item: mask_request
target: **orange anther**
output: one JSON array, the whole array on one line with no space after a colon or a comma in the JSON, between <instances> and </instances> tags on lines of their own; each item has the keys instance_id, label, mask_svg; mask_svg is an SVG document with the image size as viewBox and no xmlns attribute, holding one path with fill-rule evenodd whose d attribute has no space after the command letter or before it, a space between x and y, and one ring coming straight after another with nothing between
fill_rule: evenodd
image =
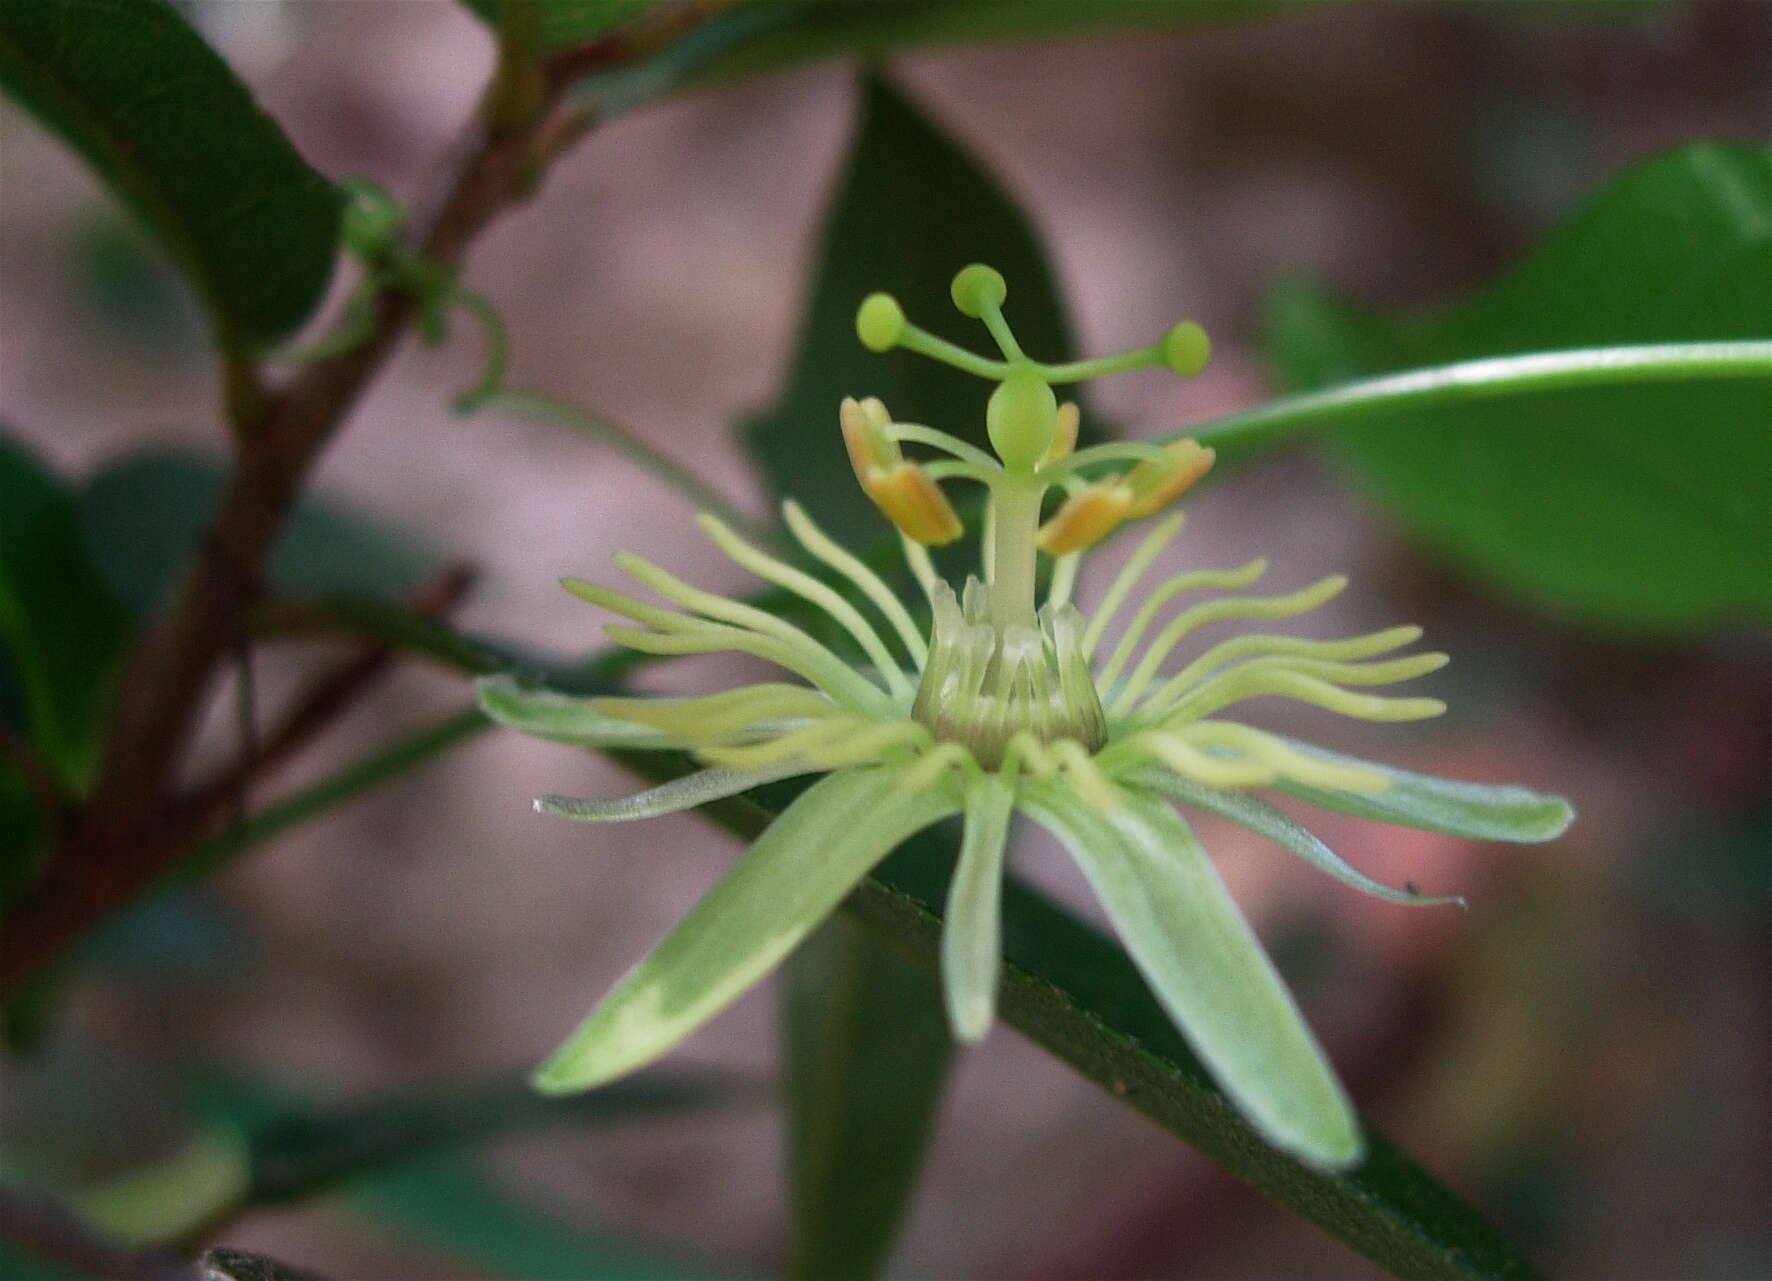
<instances>
[{"instance_id":1,"label":"orange anther","mask_svg":"<svg viewBox=\"0 0 1772 1281\"><path fill-rule=\"evenodd\" d=\"M1054 516L1041 527L1038 536L1038 548L1054 556L1065 555L1091 546L1112 531L1131 511L1134 495L1123 482L1109 481L1092 485L1072 495Z\"/></svg>"}]
</instances>

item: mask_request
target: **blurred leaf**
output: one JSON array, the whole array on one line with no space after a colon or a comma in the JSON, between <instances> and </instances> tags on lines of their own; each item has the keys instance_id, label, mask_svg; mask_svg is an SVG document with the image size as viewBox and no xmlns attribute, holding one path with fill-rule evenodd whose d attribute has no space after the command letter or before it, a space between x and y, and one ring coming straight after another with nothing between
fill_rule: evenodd
<instances>
[{"instance_id":1,"label":"blurred leaf","mask_svg":"<svg viewBox=\"0 0 1772 1281\"><path fill-rule=\"evenodd\" d=\"M787 1276L809 1280L838 1277L862 1281L881 1272L916 1181L951 1054L939 987L931 977L892 953L856 922L840 915L828 920L787 962L783 1012L787 1070L790 1177L794 1202L794 1238Z\"/></svg>"},{"instance_id":2,"label":"blurred leaf","mask_svg":"<svg viewBox=\"0 0 1772 1281\"><path fill-rule=\"evenodd\" d=\"M210 308L220 341L273 339L295 328L315 307L331 273L341 205L335 189L305 163L220 56L163 0L14 0L0 6L0 85L81 153L182 264Z\"/></svg>"},{"instance_id":3,"label":"blurred leaf","mask_svg":"<svg viewBox=\"0 0 1772 1281\"><path fill-rule=\"evenodd\" d=\"M88 784L96 763L102 725L117 662L127 635L127 620L91 563L81 538L74 496L54 475L0 431L0 656L16 684L24 709L23 733L70 791L79 792Z\"/></svg>"},{"instance_id":4,"label":"blurred leaf","mask_svg":"<svg viewBox=\"0 0 1772 1281\"><path fill-rule=\"evenodd\" d=\"M583 43L642 13L652 5L653 0L537 0L540 41L543 50L555 50ZM504 7L503 0L463 0L469 9L490 25L496 27Z\"/></svg>"},{"instance_id":5,"label":"blurred leaf","mask_svg":"<svg viewBox=\"0 0 1772 1281\"><path fill-rule=\"evenodd\" d=\"M1689 631L1738 616L1772 618L1772 385L1759 379L1573 388L1382 415L1340 430L1341 453L1424 538L1477 576L1576 619L1642 630ZM1772 151L1744 146L1696 145L1666 153L1630 169L1495 284L1446 311L1427 318L1385 319L1306 287L1291 287L1276 297L1270 318L1269 349L1290 386L1302 389L1401 369L1522 352L1640 343L1768 338L1772 325Z\"/></svg>"},{"instance_id":6,"label":"blurred leaf","mask_svg":"<svg viewBox=\"0 0 1772 1281\"><path fill-rule=\"evenodd\" d=\"M989 341L982 326L957 314L948 292L952 275L971 261L984 261L1004 272L1009 288L1007 310L1023 345L1038 359L1068 360L1072 344L1059 297L1035 236L1009 194L886 82L871 76L864 81L859 127L826 222L786 390L774 409L746 424L746 442L778 495L796 497L833 538L864 545L883 541L891 532L885 520L859 496L836 421L843 396L879 395L898 420L926 423L984 445L983 408L993 384L906 351L874 354L861 346L854 329L855 308L873 290L891 291L917 325L974 346Z\"/></svg>"},{"instance_id":7,"label":"blurred leaf","mask_svg":"<svg viewBox=\"0 0 1772 1281\"><path fill-rule=\"evenodd\" d=\"M448 1148L475 1145L498 1136L558 1126L654 1119L729 1105L745 1096L738 1082L713 1076L655 1071L571 1098L547 1098L516 1077L424 1094L408 1094L326 1109L295 1106L284 1094L260 1083L240 1078L214 1079L200 1087L206 1112L244 1128L250 1170L249 1205L276 1204L312 1196L346 1181L372 1176Z\"/></svg>"},{"instance_id":8,"label":"blurred leaf","mask_svg":"<svg viewBox=\"0 0 1772 1281\"><path fill-rule=\"evenodd\" d=\"M749 0L723 19L736 22L756 8L774 10L781 17L703 65L694 82L725 81L763 74L808 62L851 55L879 55L899 48L1045 39L1095 30L1226 23L1283 11L1289 0L894 0L890 3L867 3L856 0Z\"/></svg>"},{"instance_id":9,"label":"blurred leaf","mask_svg":"<svg viewBox=\"0 0 1772 1281\"><path fill-rule=\"evenodd\" d=\"M405 1244L444 1254L482 1272L519 1281L559 1278L576 1281L686 1281L715 1274L659 1260L591 1230L569 1226L512 1198L466 1158L445 1158L375 1178L353 1189L352 1200Z\"/></svg>"},{"instance_id":10,"label":"blurred leaf","mask_svg":"<svg viewBox=\"0 0 1772 1281\"><path fill-rule=\"evenodd\" d=\"M1116 942L1011 876L1004 886L1002 1019L1244 1180L1395 1275L1429 1281L1528 1281L1539 1274L1490 1224L1367 1124L1368 1158L1348 1175L1323 1174L1268 1145L1213 1083ZM938 973L942 906L957 844L948 832L932 828L905 842L852 894L845 907L930 973ZM709 805L701 813L731 832L753 839L804 787L790 781ZM694 767L686 758L633 752L617 754L623 764L648 777L661 779Z\"/></svg>"},{"instance_id":11,"label":"blurred leaf","mask_svg":"<svg viewBox=\"0 0 1772 1281\"><path fill-rule=\"evenodd\" d=\"M111 463L88 480L80 497L80 520L99 567L117 595L139 615L152 613L196 555L219 496L224 474L220 463L199 454L151 449ZM270 559L268 576L277 592L292 594L351 592L380 596L397 595L414 588L434 562L430 555L401 536L325 501L311 498L300 503L282 533Z\"/></svg>"}]
</instances>

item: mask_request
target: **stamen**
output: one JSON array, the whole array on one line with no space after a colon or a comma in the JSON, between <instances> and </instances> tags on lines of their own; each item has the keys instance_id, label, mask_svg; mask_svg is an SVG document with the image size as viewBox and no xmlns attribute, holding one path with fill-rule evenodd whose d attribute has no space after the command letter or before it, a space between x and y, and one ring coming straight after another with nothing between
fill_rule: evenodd
<instances>
[{"instance_id":1,"label":"stamen","mask_svg":"<svg viewBox=\"0 0 1772 1281\"><path fill-rule=\"evenodd\" d=\"M1001 465L988 453L946 432L919 424L903 423L892 423L884 429L892 439L899 442L910 441L940 449L961 460L974 463L993 472L1001 472Z\"/></svg>"},{"instance_id":2,"label":"stamen","mask_svg":"<svg viewBox=\"0 0 1772 1281\"><path fill-rule=\"evenodd\" d=\"M1047 599L1047 608L1054 608L1068 604L1071 600L1081 559L1079 552L1058 557L1055 561Z\"/></svg>"},{"instance_id":3,"label":"stamen","mask_svg":"<svg viewBox=\"0 0 1772 1281\"><path fill-rule=\"evenodd\" d=\"M696 520L721 550L737 563L758 576L791 591L823 609L855 639L884 678L895 696L909 698L911 686L902 669L865 618L831 588L808 575L764 553L746 542L716 517L703 513Z\"/></svg>"},{"instance_id":4,"label":"stamen","mask_svg":"<svg viewBox=\"0 0 1772 1281\"><path fill-rule=\"evenodd\" d=\"M823 532L797 502L790 500L783 504L784 518L794 536L810 554L844 575L873 602L896 632L914 664L920 669L927 658L927 642L900 600L875 573L850 552Z\"/></svg>"},{"instance_id":5,"label":"stamen","mask_svg":"<svg viewBox=\"0 0 1772 1281\"><path fill-rule=\"evenodd\" d=\"M1207 570L1174 575L1157 588L1141 605L1097 680L1103 688L1112 685L1161 608L1177 595L1187 591L1209 588L1221 590L1246 586L1262 577L1269 565L1265 558L1257 558L1236 569L1219 571Z\"/></svg>"},{"instance_id":6,"label":"stamen","mask_svg":"<svg viewBox=\"0 0 1772 1281\"><path fill-rule=\"evenodd\" d=\"M1348 579L1339 575L1329 577L1289 595L1265 598L1228 598L1199 605L1178 614L1157 637L1113 703L1114 710L1120 714L1128 710L1177 643L1193 630L1208 623L1236 618L1279 618L1292 617L1315 609L1346 587Z\"/></svg>"},{"instance_id":7,"label":"stamen","mask_svg":"<svg viewBox=\"0 0 1772 1281\"><path fill-rule=\"evenodd\" d=\"M1113 580L1090 619L1081 641L1081 651L1086 658L1091 656L1104 630L1110 623L1127 596L1154 560L1183 526L1184 516L1177 513L1159 524L1139 545Z\"/></svg>"},{"instance_id":8,"label":"stamen","mask_svg":"<svg viewBox=\"0 0 1772 1281\"><path fill-rule=\"evenodd\" d=\"M925 546L916 542L900 532L901 550L908 567L924 593L926 599L932 598L934 585L941 580L933 565L932 560Z\"/></svg>"}]
</instances>

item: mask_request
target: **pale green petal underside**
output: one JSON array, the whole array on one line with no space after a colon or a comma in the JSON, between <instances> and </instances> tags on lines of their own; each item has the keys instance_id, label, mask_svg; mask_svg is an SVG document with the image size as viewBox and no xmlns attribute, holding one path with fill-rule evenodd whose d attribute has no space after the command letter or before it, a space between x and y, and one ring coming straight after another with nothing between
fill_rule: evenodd
<instances>
[{"instance_id":1,"label":"pale green petal underside","mask_svg":"<svg viewBox=\"0 0 1772 1281\"><path fill-rule=\"evenodd\" d=\"M1551 840L1562 834L1573 820L1574 810L1567 800L1514 785L1488 785L1426 775L1336 753L1296 740L1284 739L1287 745L1319 759L1374 770L1388 777L1391 785L1380 791L1354 793L1282 781L1275 787L1319 806L1361 817L1473 839L1533 843Z\"/></svg>"},{"instance_id":2,"label":"pale green petal underside","mask_svg":"<svg viewBox=\"0 0 1772 1281\"><path fill-rule=\"evenodd\" d=\"M533 1081L543 1092L562 1093L594 1087L641 1067L663 1054L765 975L822 919L877 862L907 837L960 808L945 788L903 789L904 769L868 766L827 775L796 799L647 957L625 975L573 1035L537 1071Z\"/></svg>"},{"instance_id":3,"label":"pale green petal underside","mask_svg":"<svg viewBox=\"0 0 1772 1281\"><path fill-rule=\"evenodd\" d=\"M987 774L968 789L964 808L965 826L961 848L949 888L943 926L941 958L944 994L950 1026L957 1041L974 1044L986 1035L993 1019L1000 964L1000 904L1004 853L1015 796L1014 787L996 774Z\"/></svg>"},{"instance_id":4,"label":"pale green petal underside","mask_svg":"<svg viewBox=\"0 0 1772 1281\"><path fill-rule=\"evenodd\" d=\"M1362 1158L1364 1144L1351 1106L1278 974L1187 825L1165 800L1128 790L1115 810L1100 810L1057 781L1040 780L1025 786L1020 808L1056 834L1083 871L1135 964L1226 1094L1273 1145L1317 1167L1333 1170L1350 1167Z\"/></svg>"},{"instance_id":5,"label":"pale green petal underside","mask_svg":"<svg viewBox=\"0 0 1772 1281\"><path fill-rule=\"evenodd\" d=\"M591 747L609 749L670 749L682 744L657 730L608 716L592 707L594 700L524 683L511 673L500 673L477 678L475 685L480 707L493 721L535 737Z\"/></svg>"},{"instance_id":6,"label":"pale green petal underside","mask_svg":"<svg viewBox=\"0 0 1772 1281\"><path fill-rule=\"evenodd\" d=\"M1435 896L1389 886L1362 874L1339 857L1317 837L1270 804L1244 791L1210 787L1179 776L1168 769L1146 766L1121 776L1126 782L1164 793L1173 799L1221 816L1273 841L1328 874L1361 891L1397 903L1420 906L1452 904L1464 905L1464 900L1456 895Z\"/></svg>"},{"instance_id":7,"label":"pale green petal underside","mask_svg":"<svg viewBox=\"0 0 1772 1281\"><path fill-rule=\"evenodd\" d=\"M748 769L708 768L669 781L636 794L606 800L552 795L539 796L534 803L538 812L580 821L617 822L651 818L682 811L716 800L723 799L772 782L811 771L804 762L795 761L764 768Z\"/></svg>"}]
</instances>

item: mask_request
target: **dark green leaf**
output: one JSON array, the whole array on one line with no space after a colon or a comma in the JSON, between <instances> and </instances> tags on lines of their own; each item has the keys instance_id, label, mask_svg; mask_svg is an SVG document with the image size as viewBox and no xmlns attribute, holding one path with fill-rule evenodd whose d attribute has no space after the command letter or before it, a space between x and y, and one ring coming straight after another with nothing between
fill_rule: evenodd
<instances>
[{"instance_id":1,"label":"dark green leaf","mask_svg":"<svg viewBox=\"0 0 1772 1281\"><path fill-rule=\"evenodd\" d=\"M89 559L81 536L74 496L38 461L0 434L0 665L7 667L23 708L22 732L69 790L78 792L88 784L95 764L104 714L128 622Z\"/></svg>"},{"instance_id":2,"label":"dark green leaf","mask_svg":"<svg viewBox=\"0 0 1772 1281\"><path fill-rule=\"evenodd\" d=\"M85 157L185 268L210 309L223 344L276 338L297 326L315 306L331 273L341 206L336 190L305 163L223 60L163 0L10 0L0 6L0 84Z\"/></svg>"},{"instance_id":3,"label":"dark green leaf","mask_svg":"<svg viewBox=\"0 0 1772 1281\"><path fill-rule=\"evenodd\" d=\"M923 422L983 445L983 407L993 385L902 349L879 356L861 346L854 329L855 311L865 295L879 289L894 294L916 324L979 349L989 341L982 326L957 314L948 293L953 272L975 260L997 267L1008 280L1007 312L1029 355L1053 361L1070 358L1071 341L1061 304L1033 232L1007 193L971 158L885 82L871 77L865 82L859 129L826 223L787 388L775 408L747 425L747 443L778 494L797 497L827 531L842 542L879 542L891 533L884 519L859 495L836 423L843 396L879 396L900 421Z\"/></svg>"},{"instance_id":4,"label":"dark green leaf","mask_svg":"<svg viewBox=\"0 0 1772 1281\"><path fill-rule=\"evenodd\" d=\"M1034 40L1100 29L1224 23L1281 10L1287 0L893 0L889 3L761 0L738 6L726 20L737 21L754 9L774 9L781 16L703 65L694 82L723 81L757 75L812 61L857 54L876 55L898 48Z\"/></svg>"},{"instance_id":5,"label":"dark green leaf","mask_svg":"<svg viewBox=\"0 0 1772 1281\"><path fill-rule=\"evenodd\" d=\"M540 43L543 50L555 50L581 44L640 14L650 7L654 0L536 0L540 20L539 27ZM490 25L497 26L504 6L502 0L464 0L468 7Z\"/></svg>"},{"instance_id":6,"label":"dark green leaf","mask_svg":"<svg viewBox=\"0 0 1772 1281\"><path fill-rule=\"evenodd\" d=\"M80 519L98 565L119 597L139 614L149 613L160 603L195 556L221 490L223 471L217 462L201 455L171 451L146 451L112 463L88 480L80 499ZM375 596L395 595L412 589L431 565L431 557L404 538L327 502L311 499L300 504L282 534L271 558L269 577L276 591L293 594L352 592Z\"/></svg>"},{"instance_id":7,"label":"dark green leaf","mask_svg":"<svg viewBox=\"0 0 1772 1281\"><path fill-rule=\"evenodd\" d=\"M1421 536L1477 576L1572 618L1644 630L1689 631L1730 617L1772 618L1772 381L1763 378L1570 388L1375 417L1340 430L1343 455ZM1289 385L1302 389L1401 369L1524 352L1639 343L1772 338L1772 151L1744 146L1700 145L1680 148L1634 167L1550 235L1506 277L1446 312L1423 319L1378 317L1312 289L1292 288L1277 299L1270 322L1270 348Z\"/></svg>"},{"instance_id":8,"label":"dark green leaf","mask_svg":"<svg viewBox=\"0 0 1772 1281\"><path fill-rule=\"evenodd\" d=\"M951 1053L939 988L926 972L913 968L854 921L839 916L827 922L794 953L786 968L784 1019L788 1081L790 1174L794 1198L794 1239L787 1276L813 1281L840 1276L858 1281L880 1274L915 1183Z\"/></svg>"}]
</instances>

